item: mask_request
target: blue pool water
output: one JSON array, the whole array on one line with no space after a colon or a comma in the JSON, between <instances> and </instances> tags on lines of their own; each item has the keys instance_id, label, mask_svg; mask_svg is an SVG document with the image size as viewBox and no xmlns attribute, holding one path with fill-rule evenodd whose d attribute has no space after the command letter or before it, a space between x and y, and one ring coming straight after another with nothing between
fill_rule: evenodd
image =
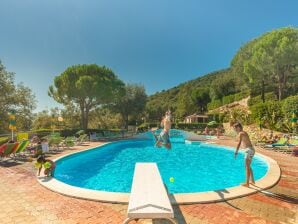
<instances>
[{"instance_id":1,"label":"blue pool water","mask_svg":"<svg viewBox=\"0 0 298 224\"><path fill-rule=\"evenodd\" d=\"M236 159L234 159L234 150L220 146L204 144L204 143L194 145L190 144L184 144L183 138L172 139L172 150L154 148L152 140L134 140L122 141L108 144L102 147L69 156L57 161L57 166L55 172L55 178L70 185L85 188L113 192L130 192L136 162L156 162L164 182L171 193L180 193L201 192L222 189L239 185L245 181L244 158L244 153L239 153ZM266 174L268 168L267 164L261 157L255 156L252 165L256 181L261 178ZM174 182L170 182L170 177L174 177Z\"/></svg>"}]
</instances>

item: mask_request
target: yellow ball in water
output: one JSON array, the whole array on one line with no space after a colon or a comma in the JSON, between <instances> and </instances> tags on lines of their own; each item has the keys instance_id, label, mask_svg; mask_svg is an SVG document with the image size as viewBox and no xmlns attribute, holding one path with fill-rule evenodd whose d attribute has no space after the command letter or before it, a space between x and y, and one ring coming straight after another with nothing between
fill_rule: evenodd
<instances>
[{"instance_id":1,"label":"yellow ball in water","mask_svg":"<svg viewBox=\"0 0 298 224\"><path fill-rule=\"evenodd\" d=\"M175 180L173 177L170 177L169 179L172 184Z\"/></svg>"}]
</instances>

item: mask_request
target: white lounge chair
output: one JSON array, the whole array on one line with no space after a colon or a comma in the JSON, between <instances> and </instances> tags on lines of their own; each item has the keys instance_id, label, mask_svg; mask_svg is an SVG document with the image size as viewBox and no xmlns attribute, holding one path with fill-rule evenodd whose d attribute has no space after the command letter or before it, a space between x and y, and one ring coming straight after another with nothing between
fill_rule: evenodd
<instances>
[{"instance_id":1,"label":"white lounge chair","mask_svg":"<svg viewBox=\"0 0 298 224\"><path fill-rule=\"evenodd\" d=\"M167 192L163 183L156 163L136 163L135 168L132 186L129 202L127 214L127 219L122 223L125 224L129 223L132 219L167 219L176 224L176 220L174 218L174 213Z\"/></svg>"}]
</instances>

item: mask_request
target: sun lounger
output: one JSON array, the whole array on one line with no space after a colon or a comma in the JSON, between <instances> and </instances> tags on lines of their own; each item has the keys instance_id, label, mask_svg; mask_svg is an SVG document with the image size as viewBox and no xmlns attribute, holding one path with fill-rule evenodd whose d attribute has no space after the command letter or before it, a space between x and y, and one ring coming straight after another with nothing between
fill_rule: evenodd
<instances>
[{"instance_id":1,"label":"sun lounger","mask_svg":"<svg viewBox=\"0 0 298 224\"><path fill-rule=\"evenodd\" d=\"M12 154L14 153L17 148L19 144L20 143L7 143L7 145L3 152L0 154L1 157L8 157Z\"/></svg>"},{"instance_id":2,"label":"sun lounger","mask_svg":"<svg viewBox=\"0 0 298 224\"><path fill-rule=\"evenodd\" d=\"M82 134L84 135L80 135L77 140L76 144L78 145L82 145L85 141L88 141L88 135L86 134Z\"/></svg>"},{"instance_id":3,"label":"sun lounger","mask_svg":"<svg viewBox=\"0 0 298 224\"><path fill-rule=\"evenodd\" d=\"M296 146L298 146L298 139L292 139L289 141L291 145Z\"/></svg>"},{"instance_id":4,"label":"sun lounger","mask_svg":"<svg viewBox=\"0 0 298 224\"><path fill-rule=\"evenodd\" d=\"M0 156L6 148L7 146L6 142L5 144L1 145L0 148Z\"/></svg>"},{"instance_id":5,"label":"sun lounger","mask_svg":"<svg viewBox=\"0 0 298 224\"><path fill-rule=\"evenodd\" d=\"M15 152L16 154L19 153L20 153L25 150L28 145L29 145L30 141L29 140L25 140L21 142L20 143L17 148Z\"/></svg>"},{"instance_id":6,"label":"sun lounger","mask_svg":"<svg viewBox=\"0 0 298 224\"><path fill-rule=\"evenodd\" d=\"M75 137L71 136L67 137L66 137L63 142L63 147L65 147L69 149L70 148L74 146L76 141Z\"/></svg>"},{"instance_id":7,"label":"sun lounger","mask_svg":"<svg viewBox=\"0 0 298 224\"><path fill-rule=\"evenodd\" d=\"M89 137L90 141L97 141L98 139L97 133L93 132L95 133L90 133Z\"/></svg>"},{"instance_id":8,"label":"sun lounger","mask_svg":"<svg viewBox=\"0 0 298 224\"><path fill-rule=\"evenodd\" d=\"M60 150L61 142L62 144L63 138L61 137L50 137L48 143L47 143L49 148L48 150L44 144L43 149L44 150L49 151L53 151L57 152L57 151L61 151L62 149ZM57 134L56 132L55 134Z\"/></svg>"},{"instance_id":9,"label":"sun lounger","mask_svg":"<svg viewBox=\"0 0 298 224\"><path fill-rule=\"evenodd\" d=\"M22 152L26 149L30 142L29 140L25 140L21 141L18 145L18 146L14 152L14 157L16 160L16 157L21 155Z\"/></svg>"},{"instance_id":10,"label":"sun lounger","mask_svg":"<svg viewBox=\"0 0 298 224\"><path fill-rule=\"evenodd\" d=\"M136 163L132 186L129 202L127 214L127 219L122 224L126 224L130 221L136 219L167 219L176 224L174 217L174 213L167 192L163 183L158 169L156 163Z\"/></svg>"},{"instance_id":11,"label":"sun lounger","mask_svg":"<svg viewBox=\"0 0 298 224\"><path fill-rule=\"evenodd\" d=\"M289 145L288 141L289 140L285 138L281 138L280 140L275 143L271 144L268 144L263 147L266 148L272 148L281 146L285 146Z\"/></svg>"}]
</instances>

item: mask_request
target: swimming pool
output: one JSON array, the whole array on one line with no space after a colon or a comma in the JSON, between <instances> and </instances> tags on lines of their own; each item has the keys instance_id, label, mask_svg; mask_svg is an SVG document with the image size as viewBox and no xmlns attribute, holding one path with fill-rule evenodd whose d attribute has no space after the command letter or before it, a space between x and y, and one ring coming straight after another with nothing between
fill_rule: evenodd
<instances>
[{"instance_id":1,"label":"swimming pool","mask_svg":"<svg viewBox=\"0 0 298 224\"><path fill-rule=\"evenodd\" d=\"M57 161L57 165L55 173L55 178L67 184L83 188L112 192L130 192L135 164L137 162L156 162L164 182L171 193L186 193L212 191L237 186L245 181L244 158L244 153L239 153L238 157L234 160L234 151L230 148L203 143L194 145L184 143L184 139L180 136L172 137L172 150L161 149L155 148L153 140L130 140L115 142L90 150L68 156ZM268 172L268 165L261 157L255 156L252 165L256 181L261 178Z\"/></svg>"}]
</instances>

